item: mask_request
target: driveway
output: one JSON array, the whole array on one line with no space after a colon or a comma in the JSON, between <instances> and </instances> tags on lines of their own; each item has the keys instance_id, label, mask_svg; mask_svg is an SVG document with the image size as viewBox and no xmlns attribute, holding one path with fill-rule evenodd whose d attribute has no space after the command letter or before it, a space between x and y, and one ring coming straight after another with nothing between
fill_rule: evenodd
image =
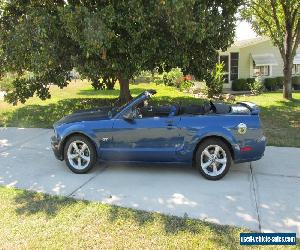
<instances>
[{"instance_id":1,"label":"driveway","mask_svg":"<svg viewBox=\"0 0 300 250\"><path fill-rule=\"evenodd\" d=\"M246 227L257 231L270 232L295 232L300 236L300 148L288 148L268 147L262 160L246 164L234 165L225 178L217 182L205 180L193 167L181 167L158 165L154 166L148 165L101 164L88 174L82 175L76 175L69 171L63 162L57 161L53 155L49 143L52 130L40 129L0 128L0 185L25 189L88 200L96 201L150 211L155 211L167 214L201 219L212 222Z\"/></svg>"}]
</instances>

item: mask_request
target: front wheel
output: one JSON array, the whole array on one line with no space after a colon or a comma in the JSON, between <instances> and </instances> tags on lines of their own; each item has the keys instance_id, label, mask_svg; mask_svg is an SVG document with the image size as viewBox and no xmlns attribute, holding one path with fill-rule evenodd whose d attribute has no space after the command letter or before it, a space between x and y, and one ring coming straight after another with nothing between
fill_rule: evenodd
<instances>
[{"instance_id":1,"label":"front wheel","mask_svg":"<svg viewBox=\"0 0 300 250\"><path fill-rule=\"evenodd\" d=\"M83 136L77 135L79 136L73 136L69 138L65 145L64 150L64 158L66 162L67 165L72 172L79 174L87 173L96 163L97 159L97 154L94 146L89 139Z\"/></svg>"},{"instance_id":2,"label":"front wheel","mask_svg":"<svg viewBox=\"0 0 300 250\"><path fill-rule=\"evenodd\" d=\"M206 140L201 144L197 150L196 157L196 165L200 172L202 176L209 180L218 180L224 177L228 171L231 165L231 154L229 149L227 145L221 140L217 138L212 138Z\"/></svg>"}]
</instances>

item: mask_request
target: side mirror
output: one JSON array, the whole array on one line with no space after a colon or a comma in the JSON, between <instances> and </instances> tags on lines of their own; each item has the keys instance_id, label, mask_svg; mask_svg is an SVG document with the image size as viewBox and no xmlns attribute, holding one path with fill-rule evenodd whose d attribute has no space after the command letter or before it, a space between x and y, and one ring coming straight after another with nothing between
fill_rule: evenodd
<instances>
[{"instance_id":1,"label":"side mirror","mask_svg":"<svg viewBox=\"0 0 300 250\"><path fill-rule=\"evenodd\" d=\"M123 115L123 119L129 121L133 121L135 119L135 115L133 111L129 111L131 112L126 113Z\"/></svg>"}]
</instances>

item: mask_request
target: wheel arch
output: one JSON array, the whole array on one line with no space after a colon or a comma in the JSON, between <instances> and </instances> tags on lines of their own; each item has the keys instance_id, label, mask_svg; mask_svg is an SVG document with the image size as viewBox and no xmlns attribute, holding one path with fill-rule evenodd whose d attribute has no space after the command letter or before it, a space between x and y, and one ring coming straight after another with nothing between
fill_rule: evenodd
<instances>
[{"instance_id":1,"label":"wheel arch","mask_svg":"<svg viewBox=\"0 0 300 250\"><path fill-rule=\"evenodd\" d=\"M230 151L232 159L234 160L235 158L234 150L232 145L225 137L218 135L209 135L200 139L197 143L194 149L193 154L193 164L195 163L196 155L196 153L200 145L205 141L209 139L219 139L223 141L228 147Z\"/></svg>"},{"instance_id":2,"label":"wheel arch","mask_svg":"<svg viewBox=\"0 0 300 250\"><path fill-rule=\"evenodd\" d=\"M82 136L88 139L94 147L95 151L97 154L98 156L98 153L97 146L95 142L91 137L84 133L80 132L73 132L71 133L70 133L63 138L61 142L60 149L63 160L64 160L64 149L67 142L71 137L76 136Z\"/></svg>"}]
</instances>

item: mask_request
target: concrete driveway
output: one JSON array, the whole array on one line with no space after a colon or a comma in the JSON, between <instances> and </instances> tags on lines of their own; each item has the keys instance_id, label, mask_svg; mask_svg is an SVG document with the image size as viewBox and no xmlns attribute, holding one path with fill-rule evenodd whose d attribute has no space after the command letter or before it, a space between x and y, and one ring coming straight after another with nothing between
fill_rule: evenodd
<instances>
[{"instance_id":1,"label":"concrete driveway","mask_svg":"<svg viewBox=\"0 0 300 250\"><path fill-rule=\"evenodd\" d=\"M195 169L187 167L139 165L101 164L88 174L82 175L77 175L68 170L64 163L56 160L51 150L49 142L53 130L41 129L0 128L0 185L20 188L82 199L90 200L150 211L156 211L167 214L196 218L221 224L237 225L264 232L295 232L300 236L300 148L286 148L268 147L262 160L255 162L233 166L231 170L226 177L219 181L208 181L201 177Z\"/></svg>"}]
</instances>

